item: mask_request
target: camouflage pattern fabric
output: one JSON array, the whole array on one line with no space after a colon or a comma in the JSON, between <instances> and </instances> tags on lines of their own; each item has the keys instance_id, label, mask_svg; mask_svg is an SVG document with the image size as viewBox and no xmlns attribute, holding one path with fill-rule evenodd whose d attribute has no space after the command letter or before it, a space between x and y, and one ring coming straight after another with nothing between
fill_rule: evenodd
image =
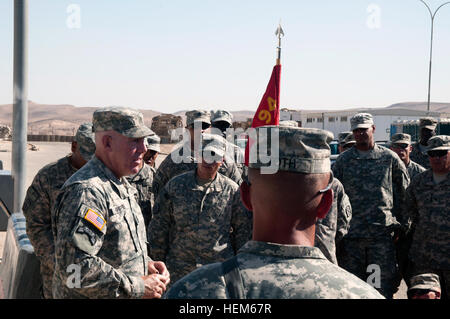
<instances>
[{"instance_id":1,"label":"camouflage pattern fabric","mask_svg":"<svg viewBox=\"0 0 450 319\"><path fill-rule=\"evenodd\" d=\"M412 144L413 149L412 150L410 154L410 160L411 160L420 165L426 169L430 169L431 167L429 162L429 158L426 152L426 150L423 154L420 149L419 144L418 142Z\"/></svg>"},{"instance_id":2,"label":"camouflage pattern fabric","mask_svg":"<svg viewBox=\"0 0 450 319\"><path fill-rule=\"evenodd\" d=\"M409 165L408 163L407 170L411 181L416 175L417 175L427 170L422 166L411 160L410 159Z\"/></svg>"},{"instance_id":3,"label":"camouflage pattern fabric","mask_svg":"<svg viewBox=\"0 0 450 319\"><path fill-rule=\"evenodd\" d=\"M373 283L379 292L385 297L391 299L397 287L395 283L399 275L396 260L396 253L394 244L390 234L373 238L345 238L341 241L339 249L338 262L339 266L365 281L373 279ZM379 283L376 282L377 270L371 267L379 267Z\"/></svg>"},{"instance_id":4,"label":"camouflage pattern fabric","mask_svg":"<svg viewBox=\"0 0 450 319\"><path fill-rule=\"evenodd\" d=\"M332 183L333 197L333 201L332 206L324 219L318 219L316 224L315 247L319 248L327 259L337 265L336 248L341 240L347 233L349 228L352 215L352 210L349 199L344 190L344 187L338 179L334 178Z\"/></svg>"},{"instance_id":5,"label":"camouflage pattern fabric","mask_svg":"<svg viewBox=\"0 0 450 319\"><path fill-rule=\"evenodd\" d=\"M247 299L343 299L355 298L382 299L381 295L369 285L326 259L318 248L293 245L283 245L253 241L249 241L238 251L237 260L244 287L244 292ZM166 298L212 298L224 299L229 298L224 280L221 263L214 263L198 269L177 282L166 294Z\"/></svg>"},{"instance_id":6,"label":"camouflage pattern fabric","mask_svg":"<svg viewBox=\"0 0 450 319\"><path fill-rule=\"evenodd\" d=\"M201 186L197 183L195 170L181 174L170 180L161 192L156 200L153 213L148 232L148 236L150 248L150 256L155 259L164 261L171 275L171 283L175 282L182 277L197 268L205 264L224 260L234 255L241 246L251 239L252 233L252 216L244 207L240 201L239 186L230 179L218 173L211 183Z\"/></svg>"},{"instance_id":7,"label":"camouflage pattern fabric","mask_svg":"<svg viewBox=\"0 0 450 319\"><path fill-rule=\"evenodd\" d=\"M26 231L32 245L33 245L35 253L39 260L43 286L43 292L44 298L48 299L52 298L52 281L54 265L54 243L51 225L51 209L55 201L60 189L67 179L77 171L70 163L70 156L66 156L53 163L47 165L40 169L34 178L30 187L28 188L22 209L23 213L26 218Z\"/></svg>"},{"instance_id":8,"label":"camouflage pattern fabric","mask_svg":"<svg viewBox=\"0 0 450 319\"><path fill-rule=\"evenodd\" d=\"M366 154L360 155L355 147L339 155L333 167L334 176L339 179L344 186L346 192L349 197L352 208L352 219L349 232L347 236L357 238L373 238L383 235L400 227L407 228L407 222L404 217L406 188L409 184L409 178L405 165L395 153L385 147L375 144L374 148Z\"/></svg>"},{"instance_id":9,"label":"camouflage pattern fabric","mask_svg":"<svg viewBox=\"0 0 450 319\"><path fill-rule=\"evenodd\" d=\"M150 221L152 216L152 208L154 205L154 196L152 190L153 178L156 171L154 168L146 164L139 170L140 171L134 175L125 177L129 183L137 189L136 199L141 209L146 227L148 227Z\"/></svg>"},{"instance_id":10,"label":"camouflage pattern fabric","mask_svg":"<svg viewBox=\"0 0 450 319\"><path fill-rule=\"evenodd\" d=\"M55 270L53 280L53 298L141 298L144 294L144 282L141 277L148 274L148 258L146 243L146 233L143 217L135 198L136 189L129 184L125 178L118 179L98 158L94 157L65 183L56 201L53 211L53 231L55 239ZM80 281L74 280L79 276Z\"/></svg>"},{"instance_id":11,"label":"camouflage pattern fabric","mask_svg":"<svg viewBox=\"0 0 450 319\"><path fill-rule=\"evenodd\" d=\"M411 247L409 251L409 258L414 264L418 272L425 273L434 273L441 270L450 271L450 219L448 218L450 213L450 172L446 179L438 184L434 184L432 170L428 170L414 177L408 189L407 196L408 210L411 214L411 222L415 227Z\"/></svg>"},{"instance_id":12,"label":"camouflage pattern fabric","mask_svg":"<svg viewBox=\"0 0 450 319\"><path fill-rule=\"evenodd\" d=\"M186 146L182 145L171 152L171 154L166 157L159 166L154 177L153 186L152 186L155 197L157 197L159 192L166 184L170 179L182 173L196 169L197 165L196 160L192 155L192 152L185 154L182 149L190 149L190 146ZM235 162L229 163L225 161L219 169L219 173L223 174L231 179L239 185L241 184L242 180L241 174ZM171 156L181 156L182 159L180 163L175 163Z\"/></svg>"}]
</instances>

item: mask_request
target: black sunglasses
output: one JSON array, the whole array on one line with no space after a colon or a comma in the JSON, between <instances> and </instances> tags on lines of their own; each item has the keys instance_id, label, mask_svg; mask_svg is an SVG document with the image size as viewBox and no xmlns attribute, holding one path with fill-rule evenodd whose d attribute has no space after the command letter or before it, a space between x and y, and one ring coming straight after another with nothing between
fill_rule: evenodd
<instances>
[{"instance_id":1,"label":"black sunglasses","mask_svg":"<svg viewBox=\"0 0 450 319\"><path fill-rule=\"evenodd\" d=\"M432 150L434 151L429 151L427 152L428 156L433 158L436 157L443 157L447 155L448 153L448 151L446 150Z\"/></svg>"}]
</instances>

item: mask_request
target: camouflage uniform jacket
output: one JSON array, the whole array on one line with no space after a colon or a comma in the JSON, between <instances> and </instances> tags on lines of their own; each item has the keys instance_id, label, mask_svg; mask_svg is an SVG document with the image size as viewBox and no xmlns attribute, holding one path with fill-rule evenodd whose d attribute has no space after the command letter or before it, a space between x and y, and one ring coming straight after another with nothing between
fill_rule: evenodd
<instances>
[{"instance_id":1,"label":"camouflage uniform jacket","mask_svg":"<svg viewBox=\"0 0 450 319\"><path fill-rule=\"evenodd\" d=\"M153 188L154 196L157 197L159 192L170 179L182 173L196 169L197 165L196 161L191 152L188 154L184 154L183 149L191 149L183 145L177 148L168 155L159 166L154 177ZM242 181L241 174L235 162L229 164L225 161L218 170L223 175L227 176L239 185ZM173 157L176 158L178 163L174 162Z\"/></svg>"},{"instance_id":2,"label":"camouflage uniform jacket","mask_svg":"<svg viewBox=\"0 0 450 319\"><path fill-rule=\"evenodd\" d=\"M152 208L154 205L154 196L152 190L153 178L155 173L155 169L149 165L145 164L138 173L134 175L126 177L129 183L137 189L136 199L141 209L144 218L144 222L147 227L151 219L152 213Z\"/></svg>"},{"instance_id":3,"label":"camouflage uniform jacket","mask_svg":"<svg viewBox=\"0 0 450 319\"><path fill-rule=\"evenodd\" d=\"M411 160L410 161L407 167L408 173L411 181L416 175L423 172L427 170L422 166Z\"/></svg>"},{"instance_id":4,"label":"camouflage uniform jacket","mask_svg":"<svg viewBox=\"0 0 450 319\"><path fill-rule=\"evenodd\" d=\"M148 274L148 258L146 243L146 234L142 214L135 198L136 189L129 184L125 178L118 179L98 158L94 157L65 183L53 209L53 231L55 238L55 270L53 280L53 298L141 298L144 294L144 282L141 277ZM76 281L77 276L80 280Z\"/></svg>"},{"instance_id":5,"label":"camouflage uniform jacket","mask_svg":"<svg viewBox=\"0 0 450 319\"><path fill-rule=\"evenodd\" d=\"M411 160L418 164L422 166L426 169L430 169L431 167L429 162L429 158L427 154L426 153L422 153L420 149L418 141L412 144L412 146L413 148L410 154L410 160Z\"/></svg>"},{"instance_id":6,"label":"camouflage uniform jacket","mask_svg":"<svg viewBox=\"0 0 450 319\"><path fill-rule=\"evenodd\" d=\"M446 179L438 184L434 183L432 170L430 169L414 177L408 189L407 196L408 210L411 214L410 218L415 227L411 247L409 253L410 259L420 268L450 270L450 172Z\"/></svg>"},{"instance_id":7,"label":"camouflage uniform jacket","mask_svg":"<svg viewBox=\"0 0 450 319\"><path fill-rule=\"evenodd\" d=\"M26 218L26 231L36 255L39 259L40 263L41 274L43 282L43 290L45 298L52 298L52 281L54 265L54 243L51 224L51 209L55 201L60 189L67 179L77 171L70 163L70 156L66 156L53 163L48 164L39 170L27 192L22 209L23 213Z\"/></svg>"},{"instance_id":8,"label":"camouflage uniform jacket","mask_svg":"<svg viewBox=\"0 0 450 319\"><path fill-rule=\"evenodd\" d=\"M360 155L355 146L339 155L333 168L334 176L341 181L350 200L352 211L352 219L347 237L360 238L375 238L386 234L400 227L406 230L408 223L404 217L406 189L409 184L409 177L405 166L396 153L382 146L375 144L374 148L366 154Z\"/></svg>"},{"instance_id":9,"label":"camouflage uniform jacket","mask_svg":"<svg viewBox=\"0 0 450 319\"><path fill-rule=\"evenodd\" d=\"M332 184L333 196L333 201L332 206L324 219L319 219L316 224L315 247L318 247L329 261L337 264L336 251L336 246L343 237L347 234L352 216L352 210L349 199L344 190L344 188L340 181L335 177Z\"/></svg>"},{"instance_id":10,"label":"camouflage uniform jacket","mask_svg":"<svg viewBox=\"0 0 450 319\"><path fill-rule=\"evenodd\" d=\"M243 284L244 292L247 299L341 299L357 298L384 299L372 286L327 260L318 248L314 247L291 245L284 245L254 241L249 241L238 251L237 260ZM192 298L225 299L229 298L225 284L221 263L214 263L198 269L174 284L165 297L170 298Z\"/></svg>"},{"instance_id":11,"label":"camouflage uniform jacket","mask_svg":"<svg viewBox=\"0 0 450 319\"><path fill-rule=\"evenodd\" d=\"M217 172L216 178L208 185L200 186L197 182L195 169L177 176L169 181L160 193L155 203L154 214L149 226L148 235L151 257L165 262L170 273L172 283L203 264L221 261L234 255L252 236L252 216L244 207L240 201L239 186L230 179Z\"/></svg>"}]
</instances>

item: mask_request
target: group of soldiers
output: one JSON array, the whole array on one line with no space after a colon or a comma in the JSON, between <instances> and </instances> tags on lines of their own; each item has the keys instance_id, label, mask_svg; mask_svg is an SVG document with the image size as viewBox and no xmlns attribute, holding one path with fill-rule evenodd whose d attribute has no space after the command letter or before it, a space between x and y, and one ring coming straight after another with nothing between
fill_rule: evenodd
<instances>
[{"instance_id":1,"label":"group of soldiers","mask_svg":"<svg viewBox=\"0 0 450 319\"><path fill-rule=\"evenodd\" d=\"M94 111L92 123L81 124L77 132L69 155L40 169L28 191L22 208L27 222L27 233L40 261L44 298L377 298L392 298L402 278L408 283L410 298L446 298L448 291L448 248L450 225L446 218L450 196L450 137L434 135L436 121L430 118L421 120L421 140L411 147L411 137L406 134L393 135L391 150L374 143L373 136L375 129L372 116L366 113L357 114L351 118L351 132L339 135L341 153L332 167L330 160L331 133L321 129L302 128L282 121L279 126L256 127L256 132L268 130L249 147L257 150L275 142L271 135L276 131L279 153L273 160L278 167L276 174L265 174L263 168L271 164L258 159L243 166L243 151L227 138L227 132L232 126L232 114L224 110L212 111L194 110L186 113L186 138L155 169L155 161L160 151L160 139L146 126L141 113L127 108L111 107ZM428 161L428 170L413 162L418 149L423 161Z\"/></svg>"}]
</instances>

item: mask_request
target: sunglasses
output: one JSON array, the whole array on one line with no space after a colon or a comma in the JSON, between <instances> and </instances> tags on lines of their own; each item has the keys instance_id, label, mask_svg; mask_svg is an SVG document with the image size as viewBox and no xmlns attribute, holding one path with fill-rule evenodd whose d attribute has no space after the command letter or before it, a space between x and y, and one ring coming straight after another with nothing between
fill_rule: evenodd
<instances>
[{"instance_id":1,"label":"sunglasses","mask_svg":"<svg viewBox=\"0 0 450 319\"><path fill-rule=\"evenodd\" d=\"M436 157L443 157L447 155L448 153L448 151L446 150L432 150L434 151L429 151L427 152L428 156L433 158Z\"/></svg>"},{"instance_id":2,"label":"sunglasses","mask_svg":"<svg viewBox=\"0 0 450 319\"><path fill-rule=\"evenodd\" d=\"M393 149L394 148L401 149L407 149L409 146L409 144L405 144L401 143L402 144L392 144Z\"/></svg>"}]
</instances>

